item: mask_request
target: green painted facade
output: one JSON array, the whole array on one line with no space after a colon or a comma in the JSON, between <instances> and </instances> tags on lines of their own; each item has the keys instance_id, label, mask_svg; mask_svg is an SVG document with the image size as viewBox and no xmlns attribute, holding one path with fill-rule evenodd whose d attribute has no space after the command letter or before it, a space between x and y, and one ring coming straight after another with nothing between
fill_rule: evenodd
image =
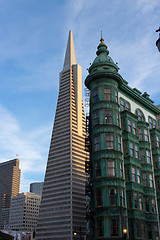
<instances>
[{"instance_id":1,"label":"green painted facade","mask_svg":"<svg viewBox=\"0 0 160 240\"><path fill-rule=\"evenodd\" d=\"M125 239L159 239L160 193L160 133L156 121L156 117L160 114L160 110L154 106L152 101L147 93L142 94L137 88L132 89L128 86L128 82L125 81L118 72L118 67L109 56L109 52L102 38L98 47L97 56L93 62L89 69L89 74L85 81L85 85L90 91L90 105L89 128L90 150L90 161L86 164L89 175L88 184L86 188L87 202L88 239L94 240ZM122 231L127 228L127 235ZM132 107L135 109L133 113Z\"/></svg>"}]
</instances>

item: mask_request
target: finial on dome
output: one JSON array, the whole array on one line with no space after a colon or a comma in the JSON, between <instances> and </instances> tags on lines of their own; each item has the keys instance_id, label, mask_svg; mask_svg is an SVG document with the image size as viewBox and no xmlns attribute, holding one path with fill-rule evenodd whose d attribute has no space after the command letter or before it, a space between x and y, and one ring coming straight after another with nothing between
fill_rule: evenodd
<instances>
[{"instance_id":1,"label":"finial on dome","mask_svg":"<svg viewBox=\"0 0 160 240\"><path fill-rule=\"evenodd\" d=\"M105 45L104 40L102 36L102 29L101 32L101 37L100 42L102 42L98 45Z\"/></svg>"}]
</instances>

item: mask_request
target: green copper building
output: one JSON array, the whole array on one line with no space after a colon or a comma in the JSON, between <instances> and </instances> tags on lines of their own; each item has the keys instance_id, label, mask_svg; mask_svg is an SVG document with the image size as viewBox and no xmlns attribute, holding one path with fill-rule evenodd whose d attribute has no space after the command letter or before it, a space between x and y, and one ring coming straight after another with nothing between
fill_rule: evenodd
<instances>
[{"instance_id":1,"label":"green copper building","mask_svg":"<svg viewBox=\"0 0 160 240\"><path fill-rule=\"evenodd\" d=\"M102 38L98 47L97 56L93 62L89 69L89 74L85 81L85 85L90 91L90 105L89 128L90 150L90 159L86 164L86 170L89 174L88 184L86 188L87 202L88 239L94 240L99 239L103 240L116 239L141 239L152 240L159 239L160 190L160 133L157 123L160 111L153 103L146 92L142 94L138 89L129 87L127 83L118 72L118 67L113 61Z\"/></svg>"}]
</instances>

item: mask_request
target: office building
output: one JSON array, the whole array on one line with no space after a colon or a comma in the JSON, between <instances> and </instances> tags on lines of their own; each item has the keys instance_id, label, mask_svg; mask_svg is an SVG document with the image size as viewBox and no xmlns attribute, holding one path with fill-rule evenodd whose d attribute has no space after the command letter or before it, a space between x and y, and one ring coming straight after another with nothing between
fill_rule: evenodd
<instances>
[{"instance_id":1,"label":"office building","mask_svg":"<svg viewBox=\"0 0 160 240\"><path fill-rule=\"evenodd\" d=\"M118 72L119 68L113 61L105 44L103 38L98 46L97 55L89 69L89 73L85 81L86 86L90 91L90 121L89 125L90 133L90 159L86 170L90 174L86 191L90 200L87 206L88 228L88 239L108 239L146 239L159 240L159 234L160 193L160 133L157 122L160 111L153 103L154 103L146 92L142 94L137 88L131 88Z\"/></svg>"},{"instance_id":2,"label":"office building","mask_svg":"<svg viewBox=\"0 0 160 240\"><path fill-rule=\"evenodd\" d=\"M17 197L13 197L11 200L10 212L9 221L9 229L20 231L28 231L30 232L35 230L36 229L39 212L39 208L41 199L41 196L33 193L20 193Z\"/></svg>"},{"instance_id":3,"label":"office building","mask_svg":"<svg viewBox=\"0 0 160 240\"><path fill-rule=\"evenodd\" d=\"M86 132L85 119L82 100L82 73L81 66L77 64L73 39L72 32L70 30L64 62L63 70L60 74L58 102L56 112L48 159L44 183L38 224L36 232L36 239L39 240L65 240L73 240L73 231L77 231L76 239L80 239L80 231L82 236L84 236L86 232L86 211L85 188L86 175L85 172L85 161L89 154L85 150L85 142Z\"/></svg>"},{"instance_id":4,"label":"office building","mask_svg":"<svg viewBox=\"0 0 160 240\"><path fill-rule=\"evenodd\" d=\"M19 168L19 161L18 159L14 159L9 161L1 163L0 164L0 225L2 230L5 227L3 226L8 224L8 216L10 205L11 198L18 195L19 194L20 180L20 174L21 170Z\"/></svg>"},{"instance_id":5,"label":"office building","mask_svg":"<svg viewBox=\"0 0 160 240\"><path fill-rule=\"evenodd\" d=\"M43 182L33 182L35 183L31 183L30 186L30 192L35 193L37 195L42 195L43 187Z\"/></svg>"}]
</instances>

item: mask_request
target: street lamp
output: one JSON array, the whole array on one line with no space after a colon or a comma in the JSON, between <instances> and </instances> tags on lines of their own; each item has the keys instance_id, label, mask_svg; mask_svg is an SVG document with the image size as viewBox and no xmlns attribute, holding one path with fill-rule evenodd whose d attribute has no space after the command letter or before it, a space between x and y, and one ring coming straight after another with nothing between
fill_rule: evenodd
<instances>
[{"instance_id":1,"label":"street lamp","mask_svg":"<svg viewBox=\"0 0 160 240\"><path fill-rule=\"evenodd\" d=\"M125 228L123 228L123 239L126 239L127 237L127 229Z\"/></svg>"},{"instance_id":2,"label":"street lamp","mask_svg":"<svg viewBox=\"0 0 160 240\"><path fill-rule=\"evenodd\" d=\"M81 227L78 228L78 226L75 230L74 232L73 230L73 235L76 236L77 236L78 232L77 234L77 230L79 230L80 236L80 240L82 240L82 238Z\"/></svg>"},{"instance_id":3,"label":"street lamp","mask_svg":"<svg viewBox=\"0 0 160 240\"><path fill-rule=\"evenodd\" d=\"M160 33L159 34L159 38L156 42L156 45L160 53ZM159 26L159 29L156 30L156 32L160 32L160 28Z\"/></svg>"}]
</instances>

